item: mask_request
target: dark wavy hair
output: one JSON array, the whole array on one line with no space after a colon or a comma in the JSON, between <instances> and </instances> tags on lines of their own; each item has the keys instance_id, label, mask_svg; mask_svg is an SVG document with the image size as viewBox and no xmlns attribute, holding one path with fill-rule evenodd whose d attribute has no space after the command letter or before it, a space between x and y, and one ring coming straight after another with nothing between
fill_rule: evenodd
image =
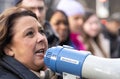
<instances>
[{"instance_id":1,"label":"dark wavy hair","mask_svg":"<svg viewBox=\"0 0 120 79\"><path fill-rule=\"evenodd\" d=\"M16 18L17 19L24 16L31 16L37 19L36 15L31 11L22 7L14 7L9 9L8 9L1 14L0 17L0 56L1 56L5 55L4 50L5 47L10 43L11 43L11 41L13 37L14 33L13 32L13 28L16 22Z\"/></svg>"},{"instance_id":2,"label":"dark wavy hair","mask_svg":"<svg viewBox=\"0 0 120 79\"><path fill-rule=\"evenodd\" d=\"M62 11L60 10L49 10L48 12L47 10L46 20L49 21L50 21L53 15L58 12L62 13L65 17L66 21L66 25L68 26L68 35L67 39L62 42L59 43L59 45L69 45L70 41L70 39L69 34L70 36L69 24L67 15Z\"/></svg>"}]
</instances>

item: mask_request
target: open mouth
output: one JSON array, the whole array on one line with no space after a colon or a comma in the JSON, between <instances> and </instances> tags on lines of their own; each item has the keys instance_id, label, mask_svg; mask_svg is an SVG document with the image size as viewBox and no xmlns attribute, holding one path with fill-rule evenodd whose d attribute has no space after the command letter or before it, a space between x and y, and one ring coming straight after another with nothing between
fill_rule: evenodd
<instances>
[{"instance_id":1,"label":"open mouth","mask_svg":"<svg viewBox=\"0 0 120 79\"><path fill-rule=\"evenodd\" d=\"M45 50L44 49L40 49L36 51L35 54L40 53L44 54Z\"/></svg>"}]
</instances>

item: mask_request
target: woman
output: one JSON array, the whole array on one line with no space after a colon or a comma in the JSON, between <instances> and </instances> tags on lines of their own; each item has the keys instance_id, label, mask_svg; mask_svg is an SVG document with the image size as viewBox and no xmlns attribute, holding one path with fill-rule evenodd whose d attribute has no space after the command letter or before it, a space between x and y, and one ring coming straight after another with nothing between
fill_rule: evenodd
<instances>
[{"instance_id":1,"label":"woman","mask_svg":"<svg viewBox=\"0 0 120 79\"><path fill-rule=\"evenodd\" d=\"M0 15L0 57L0 79L44 79L39 77L41 77L39 73L40 73L40 71L45 69L45 66L43 61L44 55L48 47L46 36L44 35L44 31L42 27L38 21L36 15L30 11L26 9L22 8L18 8L14 7L14 8L9 9L4 12Z\"/></svg>"},{"instance_id":2,"label":"woman","mask_svg":"<svg viewBox=\"0 0 120 79\"><path fill-rule=\"evenodd\" d=\"M60 0L60 1L57 6L57 9L62 11L65 12L66 16L67 15L69 23L70 33L70 39L73 44L74 44L74 48L78 50L86 50L86 49L81 39L80 40L81 36L81 28L84 22L83 18L84 20L84 12L85 12L84 8L78 1L72 0Z\"/></svg>"},{"instance_id":3,"label":"woman","mask_svg":"<svg viewBox=\"0 0 120 79\"><path fill-rule=\"evenodd\" d=\"M57 34L59 38L60 42L59 45L72 45L70 41L69 34L70 34L69 30L69 26L68 19L66 15L63 11L59 10L57 10L49 12L49 16L48 14L47 18L51 25L53 29Z\"/></svg>"},{"instance_id":4,"label":"woman","mask_svg":"<svg viewBox=\"0 0 120 79\"><path fill-rule=\"evenodd\" d=\"M88 50L92 52L92 54L97 56L104 57L109 57L109 47L108 49L109 45L109 41L106 39L104 37L101 33L101 25L99 19L95 14L94 12L90 10L91 11L88 11L86 12L84 24L82 30L83 28L82 36L83 34L83 40L85 45L87 49Z\"/></svg>"}]
</instances>

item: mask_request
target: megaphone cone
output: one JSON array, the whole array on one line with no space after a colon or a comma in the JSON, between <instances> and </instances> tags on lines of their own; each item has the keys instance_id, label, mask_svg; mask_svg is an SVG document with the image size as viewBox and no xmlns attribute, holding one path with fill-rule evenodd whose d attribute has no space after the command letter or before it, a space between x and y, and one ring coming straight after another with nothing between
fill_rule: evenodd
<instances>
[{"instance_id":1,"label":"megaphone cone","mask_svg":"<svg viewBox=\"0 0 120 79\"><path fill-rule=\"evenodd\" d=\"M114 59L102 58L91 55L90 52L86 51L79 51L67 46L68 47L64 46L58 46L50 48L49 48L46 53L44 59L45 64L52 70L55 72L63 74L63 72L69 73L73 75L80 76L82 79L82 77L90 79L120 79L120 59Z\"/></svg>"}]
</instances>

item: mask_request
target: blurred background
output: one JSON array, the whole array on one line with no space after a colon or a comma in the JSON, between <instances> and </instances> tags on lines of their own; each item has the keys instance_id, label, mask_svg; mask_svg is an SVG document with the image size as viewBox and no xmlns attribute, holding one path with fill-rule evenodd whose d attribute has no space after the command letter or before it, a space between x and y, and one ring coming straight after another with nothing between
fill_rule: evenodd
<instances>
[{"instance_id":1,"label":"blurred background","mask_svg":"<svg viewBox=\"0 0 120 79\"><path fill-rule=\"evenodd\" d=\"M120 4L120 0L76 0L83 4L84 7L87 8L89 7L90 8L95 10L97 14L100 18L107 18L108 17L115 12L120 12L120 8L118 7L120 7L119 2ZM0 0L0 13L5 9L9 7L13 6L20 0ZM54 6L51 4L57 5L57 2L61 1L59 0L46 0L47 5L51 5Z\"/></svg>"}]
</instances>

